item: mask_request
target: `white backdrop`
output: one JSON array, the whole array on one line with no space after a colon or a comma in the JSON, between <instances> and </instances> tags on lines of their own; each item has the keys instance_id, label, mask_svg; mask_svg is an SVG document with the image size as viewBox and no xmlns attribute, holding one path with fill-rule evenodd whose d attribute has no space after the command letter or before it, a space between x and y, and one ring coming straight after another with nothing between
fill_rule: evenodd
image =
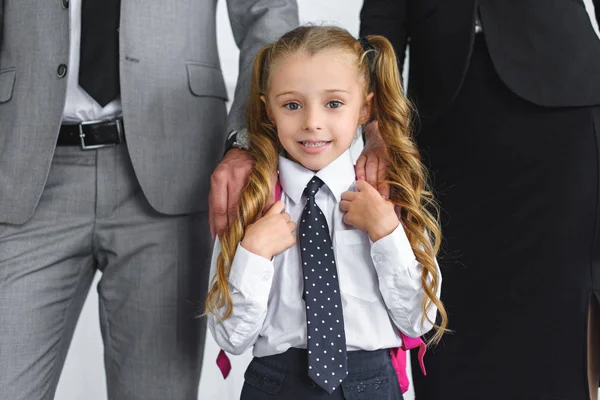
<instances>
[{"instance_id":1,"label":"white backdrop","mask_svg":"<svg viewBox=\"0 0 600 400\"><path fill-rule=\"evenodd\" d=\"M98 300L96 290L91 290L80 317L73 340L59 384L56 396L56 400L106 400L105 380L103 370L103 352L98 320ZM223 380L215 363L218 348L208 333L207 336L203 371L200 385L200 400L237 400L243 383L243 372L252 355L248 354L237 357L232 357L233 369L227 380ZM343 26L356 36L358 32L358 15L363 0L298 0L301 23L312 22L332 23ZM233 98L233 89L238 73L237 62L238 51L232 36L226 12L225 2L220 0L218 10L218 36L221 61L230 98ZM588 10L592 12L591 0L585 0ZM406 400L414 400L411 390L405 397Z\"/></svg>"}]
</instances>

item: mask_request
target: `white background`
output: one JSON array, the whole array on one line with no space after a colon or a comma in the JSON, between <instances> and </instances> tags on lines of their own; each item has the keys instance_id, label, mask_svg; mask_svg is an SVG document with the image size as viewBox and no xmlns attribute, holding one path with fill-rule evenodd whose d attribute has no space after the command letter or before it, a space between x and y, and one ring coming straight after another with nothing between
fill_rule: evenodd
<instances>
[{"instance_id":1,"label":"white background","mask_svg":"<svg viewBox=\"0 0 600 400\"><path fill-rule=\"evenodd\" d=\"M98 320L98 300L96 290L91 290L79 321L59 384L56 396L56 400L106 400L105 380L103 370L103 351ZM207 338L203 370L199 391L201 400L238 400L243 380L243 373L247 364L251 358L250 354L232 358L233 368L232 372L226 382L221 376L215 362L218 348L208 333ZM352 34L357 35L359 23L358 18L362 0L298 0L300 11L300 23L313 22L322 22L340 25L349 30ZM238 51L232 36L226 12L225 2L220 0L218 11L219 48L222 66L230 97L233 98L233 90L237 77L237 59ZM413 400L412 390L404 396L406 400ZM588 11L592 10L591 0L585 0ZM596 29L596 22L592 20Z\"/></svg>"}]
</instances>

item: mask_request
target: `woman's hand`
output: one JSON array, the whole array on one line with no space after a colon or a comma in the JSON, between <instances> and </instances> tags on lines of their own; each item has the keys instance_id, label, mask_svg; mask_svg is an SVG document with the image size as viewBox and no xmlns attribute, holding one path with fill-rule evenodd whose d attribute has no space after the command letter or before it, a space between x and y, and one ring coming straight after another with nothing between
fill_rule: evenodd
<instances>
[{"instance_id":1,"label":"woman's hand","mask_svg":"<svg viewBox=\"0 0 600 400\"><path fill-rule=\"evenodd\" d=\"M388 235L396 229L399 224L399 220L393 205L390 201L384 199L380 193L368 183L364 180L360 180L355 183L359 192L345 191L341 196L340 209L345 212L343 219L344 223L366 232L371 240L374 242Z\"/></svg>"},{"instance_id":2,"label":"woman's hand","mask_svg":"<svg viewBox=\"0 0 600 400\"><path fill-rule=\"evenodd\" d=\"M284 212L285 207L283 201L277 201L273 205L265 214L254 223L249 225L246 229L245 236L241 243L242 247L248 251L270 260L276 255L281 253L296 244L296 237L291 233L296 229L296 224L290 220L290 215Z\"/></svg>"},{"instance_id":3,"label":"woman's hand","mask_svg":"<svg viewBox=\"0 0 600 400\"><path fill-rule=\"evenodd\" d=\"M379 192L384 199L389 199L390 195L390 186L383 181L387 179L386 170L388 162L386 146L380 134L377 121L373 121L366 126L365 143L364 149L356 163L355 172L359 180L365 180L374 187L376 187Z\"/></svg>"}]
</instances>

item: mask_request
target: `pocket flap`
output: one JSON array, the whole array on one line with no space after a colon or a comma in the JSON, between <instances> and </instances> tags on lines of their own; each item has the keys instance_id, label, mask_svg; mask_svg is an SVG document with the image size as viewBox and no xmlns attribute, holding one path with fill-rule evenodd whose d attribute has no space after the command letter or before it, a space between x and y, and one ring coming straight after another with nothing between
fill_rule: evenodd
<instances>
[{"instance_id":1,"label":"pocket flap","mask_svg":"<svg viewBox=\"0 0 600 400\"><path fill-rule=\"evenodd\" d=\"M0 71L0 103L6 102L10 100L12 96L15 81L16 77L16 70L14 69L8 70Z\"/></svg>"},{"instance_id":2,"label":"pocket flap","mask_svg":"<svg viewBox=\"0 0 600 400\"><path fill-rule=\"evenodd\" d=\"M391 384L398 384L398 382L391 382L388 376L384 373L385 369L383 370L360 375L348 376L341 384L345 400L364 400L387 399Z\"/></svg>"},{"instance_id":3,"label":"pocket flap","mask_svg":"<svg viewBox=\"0 0 600 400\"><path fill-rule=\"evenodd\" d=\"M205 96L221 98L226 101L228 100L227 92L222 73L218 68L197 63L189 63L186 65L187 69L189 88L192 93L197 96Z\"/></svg>"},{"instance_id":4,"label":"pocket flap","mask_svg":"<svg viewBox=\"0 0 600 400\"><path fill-rule=\"evenodd\" d=\"M269 394L277 394L280 390L285 376L284 372L262 364L254 359L250 364L245 373L244 378L247 383Z\"/></svg>"}]
</instances>

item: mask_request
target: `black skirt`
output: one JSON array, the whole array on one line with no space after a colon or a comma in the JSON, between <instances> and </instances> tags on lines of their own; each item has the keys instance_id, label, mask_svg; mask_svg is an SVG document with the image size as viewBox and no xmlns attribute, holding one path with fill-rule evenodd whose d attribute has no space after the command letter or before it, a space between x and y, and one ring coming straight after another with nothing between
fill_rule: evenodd
<instances>
[{"instance_id":1,"label":"black skirt","mask_svg":"<svg viewBox=\"0 0 600 400\"><path fill-rule=\"evenodd\" d=\"M441 214L444 241L440 259L443 278L442 297L448 311L452 332L426 356L427 377L423 377L413 358L413 372L417 400L460 399L529 399L578 400L587 399L587 323L590 298L600 299L599 148L600 109L596 107L548 108L537 106L517 96L501 82L491 63L483 35L477 34L471 64L463 85L451 108L434 123L427 123L426 115L417 140L432 175L434 188L442 209Z\"/></svg>"}]
</instances>

